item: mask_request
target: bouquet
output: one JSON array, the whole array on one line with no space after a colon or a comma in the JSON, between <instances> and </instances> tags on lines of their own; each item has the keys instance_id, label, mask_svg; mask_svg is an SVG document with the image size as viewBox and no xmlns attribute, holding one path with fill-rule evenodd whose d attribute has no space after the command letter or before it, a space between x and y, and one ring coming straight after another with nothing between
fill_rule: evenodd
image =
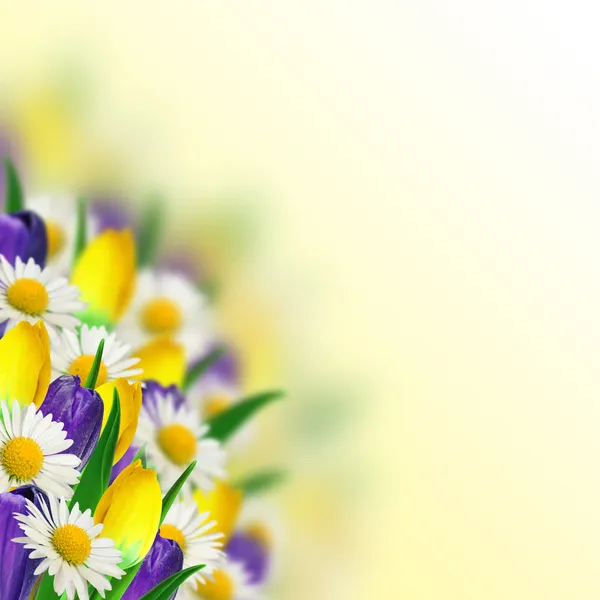
<instances>
[{"instance_id":1,"label":"bouquet","mask_svg":"<svg viewBox=\"0 0 600 600\"><path fill-rule=\"evenodd\" d=\"M24 198L17 172L9 159L4 159L5 205L0 218L0 587L0 600L105 599L112 600L196 600L251 600L262 597L272 557L271 532L265 519L246 510L248 498L279 479L279 472L263 471L232 482L227 477L228 452L242 444L255 414L283 395L275 390L241 398L235 352L221 341L211 321L210 308L196 282L181 272L156 266L160 215L150 207L135 236L131 228L104 222L82 199Z\"/></svg>"}]
</instances>

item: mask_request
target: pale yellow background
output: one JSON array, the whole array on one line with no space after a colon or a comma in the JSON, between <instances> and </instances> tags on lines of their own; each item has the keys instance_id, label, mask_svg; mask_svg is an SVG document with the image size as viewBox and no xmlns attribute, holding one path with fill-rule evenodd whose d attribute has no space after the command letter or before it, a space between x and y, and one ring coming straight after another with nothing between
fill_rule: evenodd
<instances>
[{"instance_id":1,"label":"pale yellow background","mask_svg":"<svg viewBox=\"0 0 600 600\"><path fill-rule=\"evenodd\" d=\"M277 591L280 598L448 600L589 600L600 597L600 235L600 122L599 11L593 3L536 1L294 1L184 2L2 2L0 76L3 98L23 98L32 82L65 63L93 73L85 135L100 147L119 148L119 156L97 161L66 149L39 179L45 183L69 161L72 181L110 175L135 197L155 185L171 193L180 228L190 236L189 215L200 215L211 198L236 190L257 192L254 202L264 241L241 277L259 287L273 309L266 312L279 348L279 376L290 388L292 401L302 402L303 391L321 380L352 389L361 406L354 428L325 455L301 445L288 452L302 476L284 499L298 530L288 537L288 578ZM341 471L357 473L351 490L324 491L320 481ZM313 496L306 472L319 473Z\"/></svg>"}]
</instances>

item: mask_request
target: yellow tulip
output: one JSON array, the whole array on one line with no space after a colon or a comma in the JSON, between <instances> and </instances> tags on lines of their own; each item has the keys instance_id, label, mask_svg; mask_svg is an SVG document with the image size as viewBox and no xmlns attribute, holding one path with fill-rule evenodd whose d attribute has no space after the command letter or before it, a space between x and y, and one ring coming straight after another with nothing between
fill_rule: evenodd
<instances>
[{"instance_id":1,"label":"yellow tulip","mask_svg":"<svg viewBox=\"0 0 600 600\"><path fill-rule=\"evenodd\" d=\"M88 311L90 318L102 322L113 323L121 317L129 306L135 286L136 270L135 247L133 236L130 230L106 230L94 239L87 245L75 264L71 280L73 284L78 286L81 292L81 299L88 303Z\"/></svg>"},{"instance_id":2,"label":"yellow tulip","mask_svg":"<svg viewBox=\"0 0 600 600\"><path fill-rule=\"evenodd\" d=\"M104 408L102 428L103 430L110 413L114 396L114 389L116 388L119 394L120 407L121 411L120 420L120 430L115 454L114 463L121 459L129 447L134 437L136 431L142 403L142 390L140 382L130 383L125 379L120 378L99 386L96 390L100 395L104 404Z\"/></svg>"},{"instance_id":3,"label":"yellow tulip","mask_svg":"<svg viewBox=\"0 0 600 600\"><path fill-rule=\"evenodd\" d=\"M102 523L104 527L101 536L110 538L115 542L115 546L123 552L123 561L119 567L126 569L140 562L145 556L151 547L158 530L162 506L162 496L156 474L153 470L143 468L141 461L137 460L123 470L104 493L96 509L94 517L96 524Z\"/></svg>"},{"instance_id":4,"label":"yellow tulip","mask_svg":"<svg viewBox=\"0 0 600 600\"><path fill-rule=\"evenodd\" d=\"M11 401L15 399L24 406L34 403L38 408L42 403L49 387L51 372L50 348L48 334L44 324L40 321L33 325L23 321L7 332L0 341L0 399Z\"/></svg>"},{"instance_id":5,"label":"yellow tulip","mask_svg":"<svg viewBox=\"0 0 600 600\"><path fill-rule=\"evenodd\" d=\"M220 532L224 534L223 544L226 545L235 527L241 508L243 497L242 492L230 486L224 482L218 481L214 489L207 493L197 490L194 493L194 499L199 509L200 513L208 511L210 514L210 519L216 521L216 525L212 532Z\"/></svg>"},{"instance_id":6,"label":"yellow tulip","mask_svg":"<svg viewBox=\"0 0 600 600\"><path fill-rule=\"evenodd\" d=\"M139 357L140 361L136 367L143 370L142 377L146 380L154 380L165 386L173 384L181 386L184 378L186 366L186 360L185 351L182 345L168 337L160 337L152 340L148 343L137 350L133 355Z\"/></svg>"}]
</instances>

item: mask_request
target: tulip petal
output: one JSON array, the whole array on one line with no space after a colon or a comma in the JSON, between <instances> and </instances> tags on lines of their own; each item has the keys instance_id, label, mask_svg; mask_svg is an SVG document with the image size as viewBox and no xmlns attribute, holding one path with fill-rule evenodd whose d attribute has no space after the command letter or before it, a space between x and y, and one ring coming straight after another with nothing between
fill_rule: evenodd
<instances>
[{"instance_id":1,"label":"tulip petal","mask_svg":"<svg viewBox=\"0 0 600 600\"><path fill-rule=\"evenodd\" d=\"M133 354L141 359L137 366L143 370L143 378L154 380L165 386L174 385L181 387L185 376L186 362L185 351L182 345L168 337L160 337L151 341L137 350Z\"/></svg>"}]
</instances>

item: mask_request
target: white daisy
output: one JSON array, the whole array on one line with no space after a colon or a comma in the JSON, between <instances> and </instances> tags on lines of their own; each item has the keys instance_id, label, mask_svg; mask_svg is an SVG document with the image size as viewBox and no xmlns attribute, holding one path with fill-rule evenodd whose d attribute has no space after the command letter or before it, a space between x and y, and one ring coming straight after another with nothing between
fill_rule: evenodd
<instances>
[{"instance_id":1,"label":"white daisy","mask_svg":"<svg viewBox=\"0 0 600 600\"><path fill-rule=\"evenodd\" d=\"M185 583L195 588L197 582L202 584L205 580L205 576L209 576L224 563L225 555L221 549L223 544L220 540L225 536L219 532L208 533L216 527L216 521L212 520L207 522L209 516L208 512L200 513L195 502L177 501L170 508L160 529L161 537L174 540L178 543L184 554L183 569L204 563L205 567Z\"/></svg>"},{"instance_id":2,"label":"white daisy","mask_svg":"<svg viewBox=\"0 0 600 600\"><path fill-rule=\"evenodd\" d=\"M12 488L26 484L33 483L46 492L61 497L70 498L72 494L71 486L78 482L80 474L76 469L80 463L80 459L72 454L60 454L73 445L73 440L66 439L67 433L63 429L63 424L52 421L52 414L45 416L36 410L35 404L31 404L24 410L15 399L12 405L12 416L7 401L0 401L1 418L0 423L0 492L5 492Z\"/></svg>"},{"instance_id":3,"label":"white daisy","mask_svg":"<svg viewBox=\"0 0 600 600\"><path fill-rule=\"evenodd\" d=\"M95 357L96 352L101 340L105 340L103 354L97 381L97 386L118 378L136 378L142 373L142 369L132 368L141 360L136 357L131 357L131 347L118 339L116 333L109 333L105 327L90 327L84 323L77 331L64 331L57 338L52 341L51 352L53 375L53 380L65 373L79 376L83 385L86 380Z\"/></svg>"},{"instance_id":4,"label":"white daisy","mask_svg":"<svg viewBox=\"0 0 600 600\"><path fill-rule=\"evenodd\" d=\"M56 277L50 268L43 269L31 258L24 264L18 256L14 267L0 254L0 322L6 322L6 332L22 320L33 324L40 320L44 322L50 334L56 334L61 328L73 330L80 321L73 313L81 311L85 308L85 304L79 300L80 294L78 287L69 284L65 277Z\"/></svg>"},{"instance_id":5,"label":"white daisy","mask_svg":"<svg viewBox=\"0 0 600 600\"><path fill-rule=\"evenodd\" d=\"M212 579L206 579L204 583L197 584L195 589L189 586L183 586L180 590L177 596L178 600L220 600L224 599L231 600L261 600L265 597L262 592L262 586L250 583L248 574L240 563L231 561L227 561L221 569L217 570L213 574Z\"/></svg>"},{"instance_id":6,"label":"white daisy","mask_svg":"<svg viewBox=\"0 0 600 600\"><path fill-rule=\"evenodd\" d=\"M108 577L115 577L119 579L126 573L117 566L121 560L121 552L115 548L113 539L98 537L103 528L102 524L95 525L89 509L82 513L77 502L70 513L65 500L49 496L49 505L41 500L41 509L36 507L31 501L27 500L28 515L16 513L14 515L26 537L14 538L13 542L24 544L25 549L33 550L28 557L32 559L43 559L35 571L36 576L48 571L49 575L54 577L54 590L60 597L65 591L68 600L72 600L77 596L81 600L88 600L88 582L105 598L105 591L112 589Z\"/></svg>"},{"instance_id":7,"label":"white daisy","mask_svg":"<svg viewBox=\"0 0 600 600\"><path fill-rule=\"evenodd\" d=\"M187 481L206 491L214 488L214 478L224 479L226 474L224 468L226 454L218 441L204 436L208 433L208 425L202 424L197 411L189 407L185 402L177 406L175 397L169 390L155 392L153 400L143 405L140 413L136 437L138 446L146 444L149 461L155 466L164 489L169 489L189 463L196 459L197 465Z\"/></svg>"},{"instance_id":8,"label":"white daisy","mask_svg":"<svg viewBox=\"0 0 600 600\"><path fill-rule=\"evenodd\" d=\"M146 270L139 274L135 294L129 310L119 325L121 337L136 347L159 335L168 335L180 342L186 349L189 361L206 351L212 339L212 330L204 297L195 285L183 276L179 274Z\"/></svg>"},{"instance_id":9,"label":"white daisy","mask_svg":"<svg viewBox=\"0 0 600 600\"><path fill-rule=\"evenodd\" d=\"M77 223L76 197L70 194L53 194L37 195L27 199L26 204L27 208L37 213L43 220L46 227L48 242L47 262L59 272L65 274L69 272L73 261ZM92 239L97 233L97 227L96 220L93 216L92 211L88 210L86 227L87 239Z\"/></svg>"}]
</instances>

